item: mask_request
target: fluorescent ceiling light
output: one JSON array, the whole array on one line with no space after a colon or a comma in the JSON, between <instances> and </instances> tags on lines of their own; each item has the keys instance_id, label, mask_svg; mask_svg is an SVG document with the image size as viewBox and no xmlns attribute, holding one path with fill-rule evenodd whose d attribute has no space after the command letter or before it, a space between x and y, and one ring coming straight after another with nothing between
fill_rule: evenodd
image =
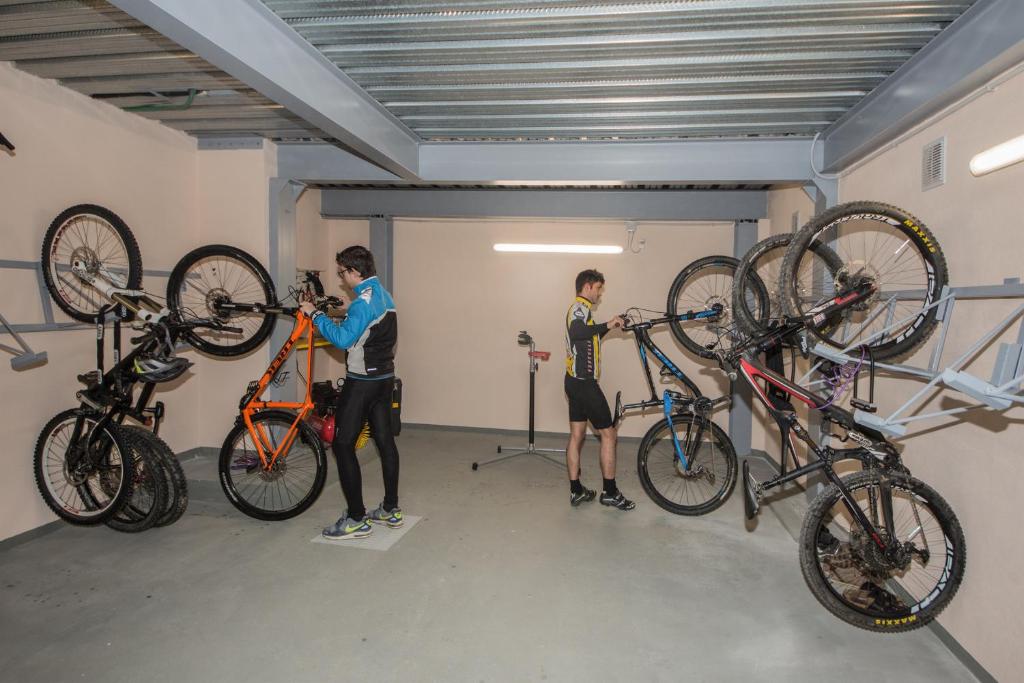
<instances>
[{"instance_id":1,"label":"fluorescent ceiling light","mask_svg":"<svg viewBox=\"0 0 1024 683\"><path fill-rule=\"evenodd\" d=\"M980 176L1006 167L1024 160L1024 136L1020 136L993 147L973 157L970 163L970 171L975 176Z\"/></svg>"},{"instance_id":2,"label":"fluorescent ceiling light","mask_svg":"<svg viewBox=\"0 0 1024 683\"><path fill-rule=\"evenodd\" d=\"M622 246L608 245L541 244L527 244L499 243L494 245L494 250L500 252L556 253L599 254L621 254L623 250Z\"/></svg>"}]
</instances>

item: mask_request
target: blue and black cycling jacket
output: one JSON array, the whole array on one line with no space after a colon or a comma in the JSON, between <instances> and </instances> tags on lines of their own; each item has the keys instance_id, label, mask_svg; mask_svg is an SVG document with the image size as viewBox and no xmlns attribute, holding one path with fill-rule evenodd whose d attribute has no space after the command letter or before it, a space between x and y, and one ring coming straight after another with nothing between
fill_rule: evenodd
<instances>
[{"instance_id":1,"label":"blue and black cycling jacket","mask_svg":"<svg viewBox=\"0 0 1024 683\"><path fill-rule=\"evenodd\" d=\"M356 297L348 308L347 317L340 323L336 323L319 311L313 315L313 321L321 335L337 347L348 350L347 367L347 377L357 379L382 379L394 376L394 360L397 341L397 315L392 298L375 276L365 280L354 288Z\"/></svg>"}]
</instances>

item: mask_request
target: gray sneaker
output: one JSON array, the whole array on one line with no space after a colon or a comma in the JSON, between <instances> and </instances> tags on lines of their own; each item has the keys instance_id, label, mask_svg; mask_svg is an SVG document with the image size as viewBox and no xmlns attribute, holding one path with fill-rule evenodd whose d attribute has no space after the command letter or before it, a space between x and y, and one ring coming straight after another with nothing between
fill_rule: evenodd
<instances>
[{"instance_id":1,"label":"gray sneaker","mask_svg":"<svg viewBox=\"0 0 1024 683\"><path fill-rule=\"evenodd\" d=\"M334 525L324 528L322 532L323 539L332 540L343 540L363 538L369 536L372 532L372 528L368 521L368 516L358 520L348 517L347 512L342 515Z\"/></svg>"},{"instance_id":2,"label":"gray sneaker","mask_svg":"<svg viewBox=\"0 0 1024 683\"><path fill-rule=\"evenodd\" d=\"M390 528L399 528L404 524L404 520L402 511L397 505L391 511L385 510L383 501L379 507L368 514L368 521L379 524L385 524Z\"/></svg>"}]
</instances>

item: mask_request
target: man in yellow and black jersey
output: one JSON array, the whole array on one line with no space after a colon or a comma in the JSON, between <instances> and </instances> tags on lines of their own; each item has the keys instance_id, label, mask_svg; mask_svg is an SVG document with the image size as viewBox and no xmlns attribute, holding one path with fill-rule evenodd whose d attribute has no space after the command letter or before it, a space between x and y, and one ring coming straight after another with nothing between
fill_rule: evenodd
<instances>
[{"instance_id":1,"label":"man in yellow and black jersey","mask_svg":"<svg viewBox=\"0 0 1024 683\"><path fill-rule=\"evenodd\" d=\"M610 329L621 328L625 321L620 315L604 323L595 324L592 314L593 307L600 303L605 281L601 273L593 269L580 272L576 279L576 298L566 314L566 365L565 390L569 405L570 437L566 452L567 468L570 481L570 503L574 506L593 500L597 492L583 486L580 481L580 455L586 432L586 425L589 420L601 438L600 461L604 485L600 503L624 510L634 509L635 504L622 495L615 482L617 433L608 403L598 383L600 375L600 341Z\"/></svg>"}]
</instances>

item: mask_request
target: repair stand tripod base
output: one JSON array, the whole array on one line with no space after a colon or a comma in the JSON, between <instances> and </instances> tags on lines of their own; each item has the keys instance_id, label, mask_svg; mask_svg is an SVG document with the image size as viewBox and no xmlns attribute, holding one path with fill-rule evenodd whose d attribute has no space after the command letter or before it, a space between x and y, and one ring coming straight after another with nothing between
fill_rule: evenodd
<instances>
[{"instance_id":1,"label":"repair stand tripod base","mask_svg":"<svg viewBox=\"0 0 1024 683\"><path fill-rule=\"evenodd\" d=\"M480 467L493 464L520 456L527 455L533 455L544 461L561 468L565 467L565 460L558 460L546 454L549 453L556 453L564 456L566 451L562 449L538 448L532 443L525 447L525 449L517 452L511 453L483 462L476 462L472 463L472 468L475 472ZM501 454L503 449L508 447L498 446L496 451Z\"/></svg>"},{"instance_id":2,"label":"repair stand tripod base","mask_svg":"<svg viewBox=\"0 0 1024 683\"><path fill-rule=\"evenodd\" d=\"M517 452L511 453L483 462L472 462L472 470L476 471L481 467L524 455L533 455L560 468L565 466L564 460L560 461L546 454L550 453L565 454L565 449L537 448L535 444L535 376L539 366L538 360L548 360L551 352L537 352L532 337L525 331L521 331L517 342L523 346L529 346L529 409L528 444ZM504 446L498 445L497 452L501 454Z\"/></svg>"}]
</instances>

